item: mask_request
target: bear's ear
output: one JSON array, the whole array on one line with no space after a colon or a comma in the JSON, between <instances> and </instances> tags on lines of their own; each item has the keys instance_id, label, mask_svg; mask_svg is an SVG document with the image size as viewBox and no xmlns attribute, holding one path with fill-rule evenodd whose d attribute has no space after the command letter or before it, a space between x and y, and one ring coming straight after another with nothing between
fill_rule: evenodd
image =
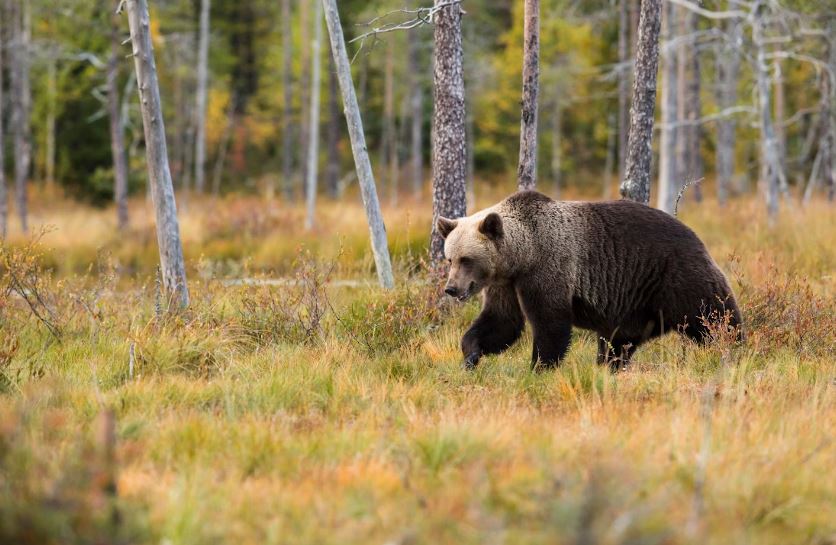
<instances>
[{"instance_id":1,"label":"bear's ear","mask_svg":"<svg viewBox=\"0 0 836 545\"><path fill-rule=\"evenodd\" d=\"M479 223L479 231L493 241L500 239L505 234L501 217L496 213L490 213Z\"/></svg>"},{"instance_id":2,"label":"bear's ear","mask_svg":"<svg viewBox=\"0 0 836 545\"><path fill-rule=\"evenodd\" d=\"M458 221L439 216L437 220L437 228L442 237L446 239L449 234L456 228Z\"/></svg>"}]
</instances>

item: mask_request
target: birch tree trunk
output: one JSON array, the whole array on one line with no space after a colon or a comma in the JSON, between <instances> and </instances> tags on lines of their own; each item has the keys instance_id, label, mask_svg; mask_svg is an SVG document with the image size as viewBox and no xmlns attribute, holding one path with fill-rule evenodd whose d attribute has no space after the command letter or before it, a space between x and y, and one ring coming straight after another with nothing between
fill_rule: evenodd
<instances>
[{"instance_id":1,"label":"birch tree trunk","mask_svg":"<svg viewBox=\"0 0 836 545\"><path fill-rule=\"evenodd\" d=\"M410 119L411 123L410 152L411 183L413 192L417 197L421 195L423 184L423 84L420 77L421 72L419 54L419 43L418 36L415 30L410 30L408 34L408 66L411 94L410 102L411 110Z\"/></svg>"},{"instance_id":2,"label":"birch tree trunk","mask_svg":"<svg viewBox=\"0 0 836 545\"><path fill-rule=\"evenodd\" d=\"M12 52L9 70L11 74L12 112L10 123L13 133L15 161L15 187L16 205L22 231L28 233L27 186L31 162L31 96L29 63L30 49L30 27L29 2L13 2L11 12L12 28Z\"/></svg>"},{"instance_id":3,"label":"birch tree trunk","mask_svg":"<svg viewBox=\"0 0 836 545\"><path fill-rule=\"evenodd\" d=\"M536 182L537 152L538 102L539 78L539 0L524 0L524 44L522 102L520 144L519 161L517 178L519 190L529 190L534 189Z\"/></svg>"},{"instance_id":4,"label":"birch tree trunk","mask_svg":"<svg viewBox=\"0 0 836 545\"><path fill-rule=\"evenodd\" d=\"M339 17L336 0L322 0L330 39L332 53L334 58L343 99L344 110L363 202L369 226L372 249L379 281L382 287L389 289L395 287L388 247L386 233L365 140L360 112L351 75L351 70Z\"/></svg>"},{"instance_id":5,"label":"birch tree trunk","mask_svg":"<svg viewBox=\"0 0 836 545\"><path fill-rule=\"evenodd\" d=\"M756 50L755 71L757 90L757 106L760 113L761 151L761 178L769 221L774 222L778 212L778 196L781 183L780 180L783 176L777 139L775 134L771 112L771 99L769 75L764 40L766 3L762 1L756 1L751 9L753 41Z\"/></svg>"},{"instance_id":6,"label":"birch tree trunk","mask_svg":"<svg viewBox=\"0 0 836 545\"><path fill-rule=\"evenodd\" d=\"M676 33L676 16L677 10L672 3L666 2L662 19L662 36L665 41L662 58L661 95L661 130L659 152L659 174L657 204L657 208L670 214L674 213L675 202L680 186L679 178L680 174L677 163L678 151L683 151L677 146L679 108L677 98L680 91L678 74L677 51L672 46Z\"/></svg>"},{"instance_id":7,"label":"birch tree trunk","mask_svg":"<svg viewBox=\"0 0 836 545\"><path fill-rule=\"evenodd\" d=\"M440 9L435 17L434 36L434 108L432 132L432 171L433 215L431 235L430 256L432 265L438 267L444 260L444 241L437 229L437 218L441 216L453 219L464 216L466 212L466 171L467 165L465 100L463 66L462 33L461 29L463 12L459 4L453 4ZM435 0L435 5L439 5L444 0Z\"/></svg>"},{"instance_id":8,"label":"birch tree trunk","mask_svg":"<svg viewBox=\"0 0 836 545\"><path fill-rule=\"evenodd\" d=\"M5 155L4 108L5 104L4 89L4 58L8 50L7 43L4 39L6 35L5 30L5 23L7 19L9 11L9 4L8 1L0 6L0 46L0 241L4 241L7 235L8 223L7 192L5 174Z\"/></svg>"},{"instance_id":9,"label":"birch tree trunk","mask_svg":"<svg viewBox=\"0 0 836 545\"><path fill-rule=\"evenodd\" d=\"M336 199L339 195L339 186L341 165L339 149L340 130L339 91L335 64L333 55L328 55L329 65L328 108L327 149L326 184L330 197Z\"/></svg>"},{"instance_id":10,"label":"birch tree trunk","mask_svg":"<svg viewBox=\"0 0 836 545\"><path fill-rule=\"evenodd\" d=\"M661 23L661 0L643 0L641 3L632 99L630 128L628 142L628 151L625 169L625 177L621 184L620 193L625 198L648 204L650 199L651 151L656 91L656 78L658 66L659 44L659 34Z\"/></svg>"},{"instance_id":11,"label":"birch tree trunk","mask_svg":"<svg viewBox=\"0 0 836 545\"><path fill-rule=\"evenodd\" d=\"M717 92L717 102L719 110L723 111L736 105L738 100L738 78L741 56L738 48L742 40L742 22L738 19L732 19L727 22L727 43L723 47L718 61L717 72L718 79ZM735 171L736 125L735 118L725 117L717 121L717 146L716 150L717 188L717 195L718 201L721 206L725 205Z\"/></svg>"},{"instance_id":12,"label":"birch tree trunk","mask_svg":"<svg viewBox=\"0 0 836 545\"><path fill-rule=\"evenodd\" d=\"M293 199L294 190L292 181L293 175L293 129L292 116L293 106L292 65L293 53L292 46L291 11L290 0L282 0L281 12L282 16L282 77L283 99L282 134L282 186L285 199L289 201Z\"/></svg>"},{"instance_id":13,"label":"birch tree trunk","mask_svg":"<svg viewBox=\"0 0 836 545\"><path fill-rule=\"evenodd\" d=\"M163 287L169 299L169 304L173 303L181 309L189 305L189 295L175 201L168 159L165 131L157 74L151 39L147 0L128 0L126 2L141 110L143 120L148 171L153 203L155 209L157 237L160 254L160 265Z\"/></svg>"},{"instance_id":14,"label":"birch tree trunk","mask_svg":"<svg viewBox=\"0 0 836 545\"><path fill-rule=\"evenodd\" d=\"M629 40L630 24L629 5L633 0L619 0L619 20L618 43L619 68L618 91L618 175L619 179L623 179L627 152L629 123L630 79L631 70L628 66L630 61ZM606 187L609 187L610 181L606 180Z\"/></svg>"},{"instance_id":15,"label":"birch tree trunk","mask_svg":"<svg viewBox=\"0 0 836 545\"><path fill-rule=\"evenodd\" d=\"M128 178L127 165L124 142L124 133L121 112L121 104L118 83L118 73L119 63L123 55L121 51L121 42L119 34L118 16L114 13L111 17L111 24L110 43L111 49L107 72L107 85L109 121L114 178L114 200L116 207L118 228L123 231L128 225L129 220L127 202Z\"/></svg>"},{"instance_id":16,"label":"birch tree trunk","mask_svg":"<svg viewBox=\"0 0 836 545\"><path fill-rule=\"evenodd\" d=\"M312 87L310 91L310 103L307 154L306 183L306 213L305 228L309 230L314 227L317 189L319 145L319 118L321 71L321 57L320 50L322 21L321 2L314 1L315 6L313 19L314 27L314 36L311 46L311 55Z\"/></svg>"},{"instance_id":17,"label":"birch tree trunk","mask_svg":"<svg viewBox=\"0 0 836 545\"><path fill-rule=\"evenodd\" d=\"M200 0L200 15L198 49L197 84L195 102L195 157L194 161L195 169L195 191L203 194L205 190L206 136L206 121L208 78L208 64L210 17L210 0Z\"/></svg>"}]
</instances>

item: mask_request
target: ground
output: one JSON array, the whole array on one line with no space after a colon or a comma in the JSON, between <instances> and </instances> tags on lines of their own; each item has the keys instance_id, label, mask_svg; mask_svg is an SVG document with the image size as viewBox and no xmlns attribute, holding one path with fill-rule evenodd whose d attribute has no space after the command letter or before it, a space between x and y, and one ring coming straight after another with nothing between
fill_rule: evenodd
<instances>
[{"instance_id":1,"label":"ground","mask_svg":"<svg viewBox=\"0 0 836 545\"><path fill-rule=\"evenodd\" d=\"M836 410L835 327L836 213L825 201L783 210L777 225L767 226L759 199L736 200L723 210L714 203L684 203L683 218L703 239L732 282L742 308L749 340L741 347L720 335L705 348L671 336L640 349L630 370L614 375L595 365L595 338L577 330L566 362L554 372L529 370L530 336L506 354L485 359L474 373L460 369L459 338L478 311L478 302L439 305L437 287L422 270L430 215L425 203L385 210L399 283L393 294L376 288L360 204L322 204L314 232L302 231L302 208L241 197L181 204L193 306L184 314L166 315L154 281L155 242L143 201L132 203L133 225L128 234L117 234L112 210L96 211L64 201L33 206L35 222L55 225L36 242L15 233L3 249L0 324L0 543L507 543L836 544ZM268 286L234 280L280 278ZM100 432L114 416L115 438Z\"/></svg>"}]
</instances>

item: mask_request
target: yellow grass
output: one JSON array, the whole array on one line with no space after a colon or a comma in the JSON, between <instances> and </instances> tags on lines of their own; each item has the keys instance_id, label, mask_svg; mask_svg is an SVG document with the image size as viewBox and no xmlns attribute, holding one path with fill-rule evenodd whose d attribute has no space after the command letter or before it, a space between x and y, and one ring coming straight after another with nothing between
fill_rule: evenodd
<instances>
[{"instance_id":1,"label":"yellow grass","mask_svg":"<svg viewBox=\"0 0 836 545\"><path fill-rule=\"evenodd\" d=\"M181 317L155 317L153 272L156 248L144 203L133 202L130 234L116 234L112 210L96 211L64 202L34 206L35 222L55 226L42 240L40 260L24 260L26 239L14 233L5 251L19 271L36 271L42 281L37 285L61 338L56 340L14 292L0 300L0 543L520 543L823 544L836 542L836 405L834 268L836 264L836 213L825 201L783 212L776 226L767 228L760 200L737 200L723 210L712 203L683 203L682 219L700 235L731 279L742 305L749 341L739 348L721 340L702 348L671 336L641 348L630 370L614 375L595 365L593 336L578 331L566 362L556 371L536 373L529 370L530 337L504 355L487 358L474 373L460 370L458 341L478 307L476 303L439 309L421 271L429 216L428 206L413 201L385 212L400 282L395 294L381 293L371 282L355 287L317 287L329 269L333 278L374 279L360 203L321 203L316 231L304 233L301 209L247 197L188 203L181 223L191 277L192 309ZM97 417L105 407L116 411L116 497L109 495ZM287 286L225 286L219 280L231 276L295 276L301 283ZM128 377L131 346L134 350L134 378ZM325 313L311 326L316 307Z\"/></svg>"}]
</instances>

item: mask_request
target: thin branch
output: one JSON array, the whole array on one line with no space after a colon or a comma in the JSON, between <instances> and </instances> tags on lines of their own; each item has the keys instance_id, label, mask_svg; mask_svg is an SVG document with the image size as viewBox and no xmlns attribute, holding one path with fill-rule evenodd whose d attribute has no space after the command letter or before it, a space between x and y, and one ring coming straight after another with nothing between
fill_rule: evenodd
<instances>
[{"instance_id":1,"label":"thin branch","mask_svg":"<svg viewBox=\"0 0 836 545\"><path fill-rule=\"evenodd\" d=\"M373 27L371 31L362 34L348 41L348 43L353 43L357 41L363 41L368 38L379 34L401 30L409 30L425 24L432 24L433 16L445 7L460 4L462 0L449 0L431 7L425 8L393 10L357 26L371 26L380 21L398 13L402 13L416 16L405 21L385 23L378 27Z\"/></svg>"},{"instance_id":2,"label":"thin branch","mask_svg":"<svg viewBox=\"0 0 836 545\"><path fill-rule=\"evenodd\" d=\"M748 16L747 12L739 10L717 11L708 10L687 0L666 0L671 3L687 9L706 18L717 20L725 19L744 18Z\"/></svg>"}]
</instances>

